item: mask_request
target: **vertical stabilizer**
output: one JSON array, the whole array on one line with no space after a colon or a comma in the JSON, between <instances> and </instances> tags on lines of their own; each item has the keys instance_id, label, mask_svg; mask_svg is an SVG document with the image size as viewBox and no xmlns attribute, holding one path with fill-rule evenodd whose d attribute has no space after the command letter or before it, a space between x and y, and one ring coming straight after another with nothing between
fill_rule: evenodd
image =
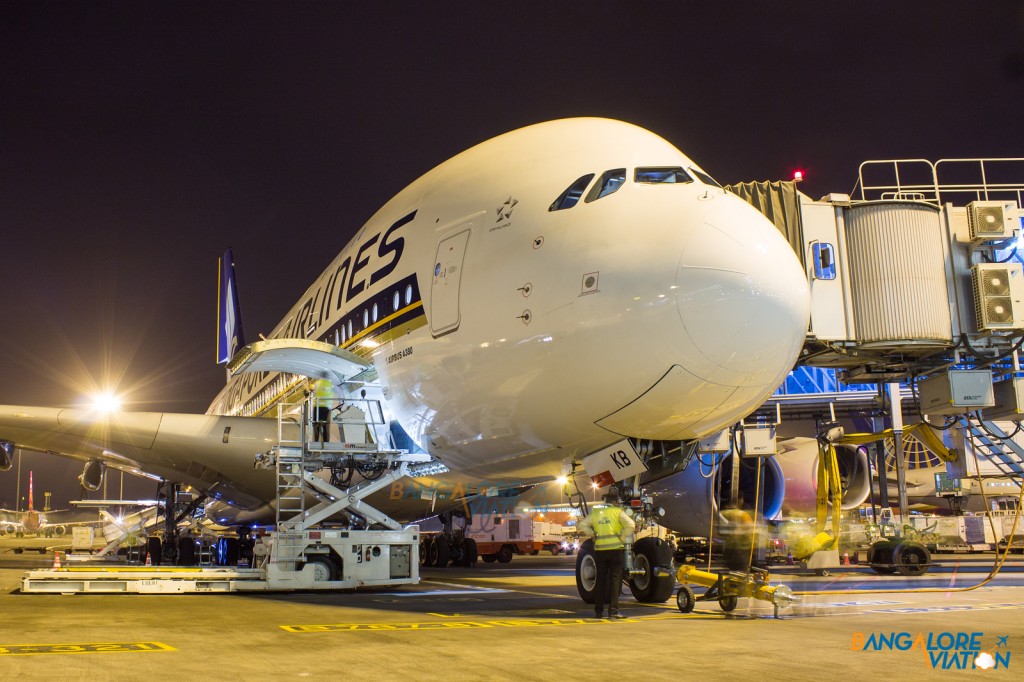
<instances>
[{"instance_id":1,"label":"vertical stabilizer","mask_svg":"<svg viewBox=\"0 0 1024 682\"><path fill-rule=\"evenodd\" d=\"M33 473L31 470L29 473L28 500L28 506L27 511L34 511L33 488Z\"/></svg>"},{"instance_id":2,"label":"vertical stabilizer","mask_svg":"<svg viewBox=\"0 0 1024 682\"><path fill-rule=\"evenodd\" d=\"M219 277L218 281L217 352L217 364L224 364L228 362L239 348L245 345L240 313L232 252L229 247L220 259L218 265Z\"/></svg>"}]
</instances>

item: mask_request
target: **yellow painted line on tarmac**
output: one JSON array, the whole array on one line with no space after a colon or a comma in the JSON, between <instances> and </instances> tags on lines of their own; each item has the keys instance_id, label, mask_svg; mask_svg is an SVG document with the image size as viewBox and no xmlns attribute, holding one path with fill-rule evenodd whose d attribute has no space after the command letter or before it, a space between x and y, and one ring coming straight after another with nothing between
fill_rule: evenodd
<instances>
[{"instance_id":1,"label":"yellow painted line on tarmac","mask_svg":"<svg viewBox=\"0 0 1024 682\"><path fill-rule=\"evenodd\" d=\"M38 570L48 570L54 573L100 573L123 574L153 574L200 573L210 575L216 575L235 571L242 567L189 567L163 566L159 567L145 566L67 566L56 569L48 569L42 568ZM243 567L248 571L248 567Z\"/></svg>"},{"instance_id":2,"label":"yellow painted line on tarmac","mask_svg":"<svg viewBox=\"0 0 1024 682\"><path fill-rule=\"evenodd\" d=\"M465 621L445 621L443 622L413 623L365 623L343 624L309 625L279 625L285 631L295 633L326 632L380 631L444 630L492 627L484 623Z\"/></svg>"},{"instance_id":3,"label":"yellow painted line on tarmac","mask_svg":"<svg viewBox=\"0 0 1024 682\"><path fill-rule=\"evenodd\" d=\"M547 593L535 592L527 590L513 589L510 588L506 591L514 593L548 598L552 598L554 596L558 596L551 593Z\"/></svg>"},{"instance_id":4,"label":"yellow painted line on tarmac","mask_svg":"<svg viewBox=\"0 0 1024 682\"><path fill-rule=\"evenodd\" d=\"M422 583L428 583L456 587L460 588L468 592L485 593L503 593L501 592L524 594L549 598L553 596L551 593L543 593L507 587L501 588L493 588L481 587L468 584L462 584L423 580Z\"/></svg>"},{"instance_id":5,"label":"yellow painted line on tarmac","mask_svg":"<svg viewBox=\"0 0 1024 682\"><path fill-rule=\"evenodd\" d=\"M43 644L39 645L19 644L12 644L0 645L0 656L20 656L58 654L117 653L167 651L176 651L175 648L160 642L135 642L131 643L98 643L76 644Z\"/></svg>"},{"instance_id":6,"label":"yellow painted line on tarmac","mask_svg":"<svg viewBox=\"0 0 1024 682\"><path fill-rule=\"evenodd\" d=\"M400 631L454 630L461 629L541 627L591 625L636 624L658 620L697 619L713 618L721 620L721 615L712 613L695 613L639 618L628 618L620 620L600 620L592 618L510 619L471 621L448 621L417 623L350 623L315 625L281 625L280 628L290 633L381 631L391 632Z\"/></svg>"}]
</instances>

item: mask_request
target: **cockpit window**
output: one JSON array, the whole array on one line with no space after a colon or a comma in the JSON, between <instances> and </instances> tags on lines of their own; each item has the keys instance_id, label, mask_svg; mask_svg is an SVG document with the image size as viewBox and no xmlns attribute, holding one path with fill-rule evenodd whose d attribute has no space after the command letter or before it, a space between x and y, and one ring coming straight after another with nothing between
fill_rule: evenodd
<instances>
[{"instance_id":1,"label":"cockpit window","mask_svg":"<svg viewBox=\"0 0 1024 682\"><path fill-rule=\"evenodd\" d=\"M581 177L571 184L553 203L549 208L549 212L571 208L576 205L591 181L596 174L591 173Z\"/></svg>"},{"instance_id":2,"label":"cockpit window","mask_svg":"<svg viewBox=\"0 0 1024 682\"><path fill-rule=\"evenodd\" d=\"M721 185L707 174L695 168L690 167L690 171L699 179L705 184L721 188Z\"/></svg>"},{"instance_id":3,"label":"cockpit window","mask_svg":"<svg viewBox=\"0 0 1024 682\"><path fill-rule=\"evenodd\" d=\"M604 172L597 183L590 190L585 199L587 203L600 199L617 191L625 183L626 172L625 168L609 170Z\"/></svg>"},{"instance_id":4,"label":"cockpit window","mask_svg":"<svg viewBox=\"0 0 1024 682\"><path fill-rule=\"evenodd\" d=\"M685 170L680 167L639 167L635 169L634 178L634 182L645 184L673 184L690 183L694 180Z\"/></svg>"}]
</instances>

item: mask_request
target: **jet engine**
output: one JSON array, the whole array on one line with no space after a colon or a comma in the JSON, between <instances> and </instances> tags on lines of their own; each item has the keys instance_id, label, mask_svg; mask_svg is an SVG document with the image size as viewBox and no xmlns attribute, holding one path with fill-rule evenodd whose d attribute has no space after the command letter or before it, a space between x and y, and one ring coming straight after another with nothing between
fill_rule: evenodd
<instances>
[{"instance_id":1,"label":"jet engine","mask_svg":"<svg viewBox=\"0 0 1024 682\"><path fill-rule=\"evenodd\" d=\"M694 458L683 471L645 486L647 492L654 496L654 506L663 508L666 512L658 521L664 527L686 536L708 537L714 519L714 533L717 537L720 528L729 523L720 511L734 505L731 497L734 457L705 454ZM772 519L781 512L787 484L782 470L772 457L761 458L761 468L764 474L764 484L759 492L757 488L757 458L742 459L739 469L739 507L753 514L759 496L761 501L764 519Z\"/></svg>"},{"instance_id":2,"label":"jet engine","mask_svg":"<svg viewBox=\"0 0 1024 682\"><path fill-rule=\"evenodd\" d=\"M91 492L95 492L101 487L105 471L105 464L98 460L90 460L84 465L82 473L78 478L82 487Z\"/></svg>"},{"instance_id":3,"label":"jet engine","mask_svg":"<svg viewBox=\"0 0 1024 682\"><path fill-rule=\"evenodd\" d=\"M818 461L818 446L815 438L797 437L778 441L779 453L773 456L785 477L785 497L782 508L784 514L814 516L816 509L817 471ZM871 477L867 452L863 447L839 444L835 446L842 489L842 510L855 508L864 503L870 495Z\"/></svg>"},{"instance_id":4,"label":"jet engine","mask_svg":"<svg viewBox=\"0 0 1024 682\"><path fill-rule=\"evenodd\" d=\"M12 441L0 440L0 472L4 472L9 470L13 467L15 445Z\"/></svg>"}]
</instances>

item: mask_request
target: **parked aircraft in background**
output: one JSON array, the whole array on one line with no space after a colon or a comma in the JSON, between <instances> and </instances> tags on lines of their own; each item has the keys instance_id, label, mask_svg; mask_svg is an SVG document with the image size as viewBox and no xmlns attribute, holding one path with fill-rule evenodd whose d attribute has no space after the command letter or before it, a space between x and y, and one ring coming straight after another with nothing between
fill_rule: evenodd
<instances>
[{"instance_id":1,"label":"parked aircraft in background","mask_svg":"<svg viewBox=\"0 0 1024 682\"><path fill-rule=\"evenodd\" d=\"M72 527L79 525L97 525L100 519L94 514L74 509L60 510L38 510L34 509L33 472L29 471L27 509L23 511L0 509L0 535L11 535L19 537L26 535L32 535L50 537L59 537L70 533Z\"/></svg>"}]
</instances>

